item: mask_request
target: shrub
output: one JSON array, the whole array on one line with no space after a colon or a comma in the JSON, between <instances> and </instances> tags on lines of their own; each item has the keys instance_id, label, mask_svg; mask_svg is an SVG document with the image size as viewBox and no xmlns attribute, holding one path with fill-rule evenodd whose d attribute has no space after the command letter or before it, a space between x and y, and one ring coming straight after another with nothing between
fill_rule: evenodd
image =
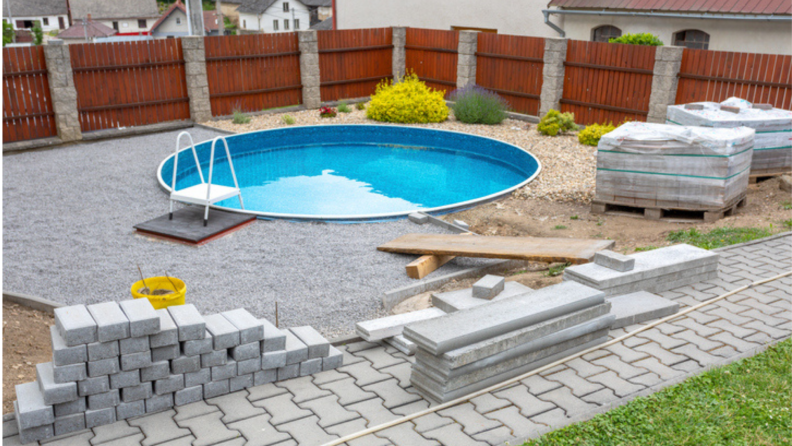
<instances>
[{"instance_id":1,"label":"shrub","mask_svg":"<svg viewBox=\"0 0 792 446\"><path fill-rule=\"evenodd\" d=\"M290 115L287 114L282 116L282 120L285 124L290 125L296 124L294 123L296 122L295 118Z\"/></svg>"},{"instance_id":2,"label":"shrub","mask_svg":"<svg viewBox=\"0 0 792 446\"><path fill-rule=\"evenodd\" d=\"M537 126L537 130L544 135L555 136L560 133L571 130L576 130L577 126L574 122L574 114L570 112L562 113L556 110L550 109Z\"/></svg>"},{"instance_id":3,"label":"shrub","mask_svg":"<svg viewBox=\"0 0 792 446\"><path fill-rule=\"evenodd\" d=\"M407 75L399 82L395 83L384 81L377 85L375 93L372 97L367 110L367 117L376 121L400 123L418 123L441 122L447 119L449 111L444 99L444 92L430 88L413 73Z\"/></svg>"},{"instance_id":4,"label":"shrub","mask_svg":"<svg viewBox=\"0 0 792 446\"><path fill-rule=\"evenodd\" d=\"M3 46L13 42L14 37L15 33L13 29L13 25L3 20Z\"/></svg>"},{"instance_id":5,"label":"shrub","mask_svg":"<svg viewBox=\"0 0 792 446\"><path fill-rule=\"evenodd\" d=\"M578 138L580 143L591 146L597 146L599 141L602 136L616 129L612 123L607 124L593 124L586 127L578 133Z\"/></svg>"},{"instance_id":6,"label":"shrub","mask_svg":"<svg viewBox=\"0 0 792 446\"><path fill-rule=\"evenodd\" d=\"M648 33L629 33L621 36L617 38L613 38L609 39L609 43L616 43L638 45L663 46L663 42L656 36L652 34Z\"/></svg>"},{"instance_id":7,"label":"shrub","mask_svg":"<svg viewBox=\"0 0 792 446\"><path fill-rule=\"evenodd\" d=\"M319 109L320 117L323 118L331 118L336 117L337 113L336 109L333 108L328 106L324 106Z\"/></svg>"},{"instance_id":8,"label":"shrub","mask_svg":"<svg viewBox=\"0 0 792 446\"><path fill-rule=\"evenodd\" d=\"M508 109L508 104L505 100L495 93L478 86L474 85L453 91L449 98L455 103L452 106L456 119L463 122L473 124L480 123L489 125L500 124L506 117L506 109Z\"/></svg>"},{"instance_id":9,"label":"shrub","mask_svg":"<svg viewBox=\"0 0 792 446\"><path fill-rule=\"evenodd\" d=\"M350 113L352 110L347 103L342 101L342 102L339 103L338 107L338 111L342 113Z\"/></svg>"},{"instance_id":10,"label":"shrub","mask_svg":"<svg viewBox=\"0 0 792 446\"><path fill-rule=\"evenodd\" d=\"M235 124L246 124L250 122L251 118L244 113L237 109L233 110L233 118L232 122Z\"/></svg>"},{"instance_id":11,"label":"shrub","mask_svg":"<svg viewBox=\"0 0 792 446\"><path fill-rule=\"evenodd\" d=\"M357 102L355 106L357 110L365 110L366 108L365 103L361 102Z\"/></svg>"},{"instance_id":12,"label":"shrub","mask_svg":"<svg viewBox=\"0 0 792 446\"><path fill-rule=\"evenodd\" d=\"M43 30L39 25L38 22L31 30L33 35L33 44L36 45L40 45L43 43L43 39L44 35Z\"/></svg>"}]
</instances>

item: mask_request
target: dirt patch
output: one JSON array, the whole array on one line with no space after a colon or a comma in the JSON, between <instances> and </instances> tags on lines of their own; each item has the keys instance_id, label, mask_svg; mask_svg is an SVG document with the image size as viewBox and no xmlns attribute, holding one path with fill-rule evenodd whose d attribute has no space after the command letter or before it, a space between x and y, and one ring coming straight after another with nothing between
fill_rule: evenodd
<instances>
[{"instance_id":1,"label":"dirt patch","mask_svg":"<svg viewBox=\"0 0 792 446\"><path fill-rule=\"evenodd\" d=\"M13 402L16 398L15 385L36 381L36 364L48 362L52 360L50 333L49 327L54 324L54 318L51 314L35 310L12 303L3 302L3 414L13 412Z\"/></svg>"}]
</instances>

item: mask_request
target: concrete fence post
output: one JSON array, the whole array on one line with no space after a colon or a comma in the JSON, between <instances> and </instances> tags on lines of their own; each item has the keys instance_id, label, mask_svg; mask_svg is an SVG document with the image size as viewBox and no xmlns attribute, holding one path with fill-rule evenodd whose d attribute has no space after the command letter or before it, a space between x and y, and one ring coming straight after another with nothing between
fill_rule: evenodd
<instances>
[{"instance_id":1,"label":"concrete fence post","mask_svg":"<svg viewBox=\"0 0 792 446\"><path fill-rule=\"evenodd\" d=\"M300 54L300 66L303 100L303 105L308 109L318 109L321 104L320 80L319 59L317 33L314 29L313 30L298 31L298 38Z\"/></svg>"},{"instance_id":2,"label":"concrete fence post","mask_svg":"<svg viewBox=\"0 0 792 446\"><path fill-rule=\"evenodd\" d=\"M191 119L195 122L204 122L210 120L212 116L207 74L204 40L202 36L189 36L181 38L182 47L185 64L186 81L188 93Z\"/></svg>"},{"instance_id":3,"label":"concrete fence post","mask_svg":"<svg viewBox=\"0 0 792 446\"><path fill-rule=\"evenodd\" d=\"M540 100L539 117L543 116L551 109L559 110L563 92L565 67L564 63L566 59L567 51L567 44L568 40L563 38L546 38L545 41L542 91L541 89Z\"/></svg>"},{"instance_id":4,"label":"concrete fence post","mask_svg":"<svg viewBox=\"0 0 792 446\"><path fill-rule=\"evenodd\" d=\"M77 101L77 93L75 88L69 50L68 46L63 44L63 40L52 40L43 48L48 74L48 80L58 136L63 142L82 140L82 136Z\"/></svg>"},{"instance_id":5,"label":"concrete fence post","mask_svg":"<svg viewBox=\"0 0 792 446\"><path fill-rule=\"evenodd\" d=\"M406 69L406 52L405 48L406 42L406 27L392 27L392 42L393 46L392 59L392 74L395 82L403 77Z\"/></svg>"},{"instance_id":6,"label":"concrete fence post","mask_svg":"<svg viewBox=\"0 0 792 446\"><path fill-rule=\"evenodd\" d=\"M477 50L477 42L478 32L472 31L459 31L458 54L457 77L457 88L463 88L476 83L476 71L477 59L475 54Z\"/></svg>"},{"instance_id":7,"label":"concrete fence post","mask_svg":"<svg viewBox=\"0 0 792 446\"><path fill-rule=\"evenodd\" d=\"M647 117L647 122L658 123L665 123L668 105L674 105L677 92L678 80L684 48L675 46L659 46L656 51L649 107L649 113Z\"/></svg>"}]
</instances>

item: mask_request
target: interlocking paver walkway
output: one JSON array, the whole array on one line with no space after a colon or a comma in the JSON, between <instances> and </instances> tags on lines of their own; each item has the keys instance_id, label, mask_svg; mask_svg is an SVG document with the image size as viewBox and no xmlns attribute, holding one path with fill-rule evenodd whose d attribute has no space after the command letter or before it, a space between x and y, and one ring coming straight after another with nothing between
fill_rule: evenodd
<instances>
[{"instance_id":1,"label":"interlocking paver walkway","mask_svg":"<svg viewBox=\"0 0 792 446\"><path fill-rule=\"evenodd\" d=\"M792 278L785 278L743 292L642 333L619 344L596 351L502 389L478 397L473 400L352 441L349 446L404 446L515 444L549 429L559 428L580 417L593 416L598 408L621 404L639 392L650 392L682 377L701 372L707 365L728 363L745 354L755 352L765 344L789 337L792 332ZM289 445L314 446L428 408L431 404L419 396L409 381L412 360L388 345L360 342L341 347L346 364L337 370L253 388L156 414L135 418L50 440L44 444L81 446L137 444L152 445ZM757 280L792 269L792 234L786 234L748 244L719 250L722 255L718 278L660 293L685 308ZM20 444L14 429L4 429L4 445ZM636 325L610 332L612 339L640 326Z\"/></svg>"}]
</instances>

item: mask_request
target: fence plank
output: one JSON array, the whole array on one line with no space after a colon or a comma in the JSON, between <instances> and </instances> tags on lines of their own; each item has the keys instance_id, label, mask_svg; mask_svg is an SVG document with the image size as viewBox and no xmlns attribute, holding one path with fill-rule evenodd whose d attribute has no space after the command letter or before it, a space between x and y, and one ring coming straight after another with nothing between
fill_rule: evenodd
<instances>
[{"instance_id":1,"label":"fence plank","mask_svg":"<svg viewBox=\"0 0 792 446\"><path fill-rule=\"evenodd\" d=\"M425 81L428 86L448 93L456 88L457 64L457 55L459 36L458 31L435 30L414 28L407 28L406 33L405 58L405 67L408 72L414 72L421 79Z\"/></svg>"},{"instance_id":2,"label":"fence plank","mask_svg":"<svg viewBox=\"0 0 792 446\"><path fill-rule=\"evenodd\" d=\"M384 79L392 78L392 28L375 28L373 29L363 29L324 31L317 31L320 72L320 89L322 101L332 101L370 96L374 93L376 85Z\"/></svg>"},{"instance_id":3,"label":"fence plank","mask_svg":"<svg viewBox=\"0 0 792 446\"><path fill-rule=\"evenodd\" d=\"M478 37L476 79L478 85L496 92L509 102L511 109L517 112L532 115L538 114L543 76L544 38L506 35L487 33L480 33Z\"/></svg>"},{"instance_id":4,"label":"fence plank","mask_svg":"<svg viewBox=\"0 0 792 446\"><path fill-rule=\"evenodd\" d=\"M49 87L49 83L43 49L40 45L29 47L3 48L3 142L5 143L56 136L57 132Z\"/></svg>"}]
</instances>

